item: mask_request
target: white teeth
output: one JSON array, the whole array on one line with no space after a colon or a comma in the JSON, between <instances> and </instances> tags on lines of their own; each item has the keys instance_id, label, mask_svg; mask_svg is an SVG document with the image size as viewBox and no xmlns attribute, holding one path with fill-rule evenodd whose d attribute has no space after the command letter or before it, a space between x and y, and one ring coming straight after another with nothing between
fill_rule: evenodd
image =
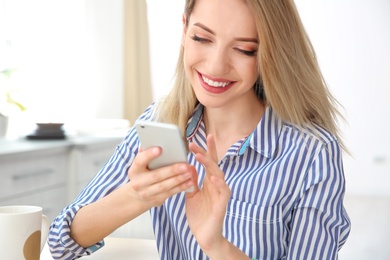
<instances>
[{"instance_id":1,"label":"white teeth","mask_svg":"<svg viewBox=\"0 0 390 260\"><path fill-rule=\"evenodd\" d=\"M230 84L232 82L220 82L214 81L205 77L206 76L202 76L203 81L207 83L209 85L215 87L224 87Z\"/></svg>"}]
</instances>

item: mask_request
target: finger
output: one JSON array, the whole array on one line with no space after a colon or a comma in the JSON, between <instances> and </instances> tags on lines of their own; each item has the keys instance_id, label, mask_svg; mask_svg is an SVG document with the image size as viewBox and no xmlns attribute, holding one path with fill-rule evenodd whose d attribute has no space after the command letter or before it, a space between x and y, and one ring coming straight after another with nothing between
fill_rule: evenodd
<instances>
[{"instance_id":1,"label":"finger","mask_svg":"<svg viewBox=\"0 0 390 260\"><path fill-rule=\"evenodd\" d=\"M150 162L151 161L156 158L162 154L162 149L159 147L152 147L144 151L140 150L140 151L135 158L131 168L134 169L135 172L142 171L148 169L148 165Z\"/></svg>"},{"instance_id":2,"label":"finger","mask_svg":"<svg viewBox=\"0 0 390 260\"><path fill-rule=\"evenodd\" d=\"M194 143L189 143L189 148L192 153L197 154L207 155L207 151L196 144Z\"/></svg>"},{"instance_id":3,"label":"finger","mask_svg":"<svg viewBox=\"0 0 390 260\"><path fill-rule=\"evenodd\" d=\"M217 156L215 155L214 154L212 158L209 153L199 146L193 143L190 143L189 146L190 151L195 154L195 157L198 162L202 164L206 167L209 167L213 169L219 169L216 160L213 159ZM215 143L213 140L211 141L212 151L210 152L215 153L216 149L215 148Z\"/></svg>"},{"instance_id":4,"label":"finger","mask_svg":"<svg viewBox=\"0 0 390 260\"><path fill-rule=\"evenodd\" d=\"M216 147L214 139L212 135L209 135L207 138L208 147L208 151L206 151L202 148L194 143L190 143L189 147L191 152L193 152L195 155L196 160L203 165L206 169L206 181L212 173L216 175L220 178L224 179L224 175L222 171L220 169L218 165L218 163Z\"/></svg>"},{"instance_id":5,"label":"finger","mask_svg":"<svg viewBox=\"0 0 390 260\"><path fill-rule=\"evenodd\" d=\"M203 165L205 167L206 171L206 177L208 177L212 175L214 175L219 178L224 179L224 174L221 170L216 162L209 156L205 156L201 154L197 154L195 157L197 161Z\"/></svg>"},{"instance_id":6,"label":"finger","mask_svg":"<svg viewBox=\"0 0 390 260\"><path fill-rule=\"evenodd\" d=\"M130 183L134 190L138 192L140 197L144 199L150 198L158 196L168 197L172 195L185 190L193 186L192 178L193 174L190 169L188 164L181 163L174 165L163 167L140 174L133 180Z\"/></svg>"},{"instance_id":7,"label":"finger","mask_svg":"<svg viewBox=\"0 0 390 260\"><path fill-rule=\"evenodd\" d=\"M195 154L201 154L205 156L207 155L211 157L214 161L214 162L218 163L217 154L216 144L215 143L214 138L210 133L207 137L206 141L207 143L207 151L202 148L199 146L193 143L190 143L189 146L190 150Z\"/></svg>"},{"instance_id":8,"label":"finger","mask_svg":"<svg viewBox=\"0 0 390 260\"><path fill-rule=\"evenodd\" d=\"M191 151L192 152L197 156L195 157L201 158L205 157L210 158L212 162L217 165L218 163L218 159L216 145L214 139L214 138L211 134L207 136L207 151L202 148L199 146L193 143L190 143L189 147ZM205 163L207 162L202 159L200 160L204 161Z\"/></svg>"},{"instance_id":9,"label":"finger","mask_svg":"<svg viewBox=\"0 0 390 260\"><path fill-rule=\"evenodd\" d=\"M215 163L218 163L217 149L216 146L214 139L214 138L210 133L207 137L207 152L208 154Z\"/></svg>"},{"instance_id":10,"label":"finger","mask_svg":"<svg viewBox=\"0 0 390 260\"><path fill-rule=\"evenodd\" d=\"M189 168L191 174L191 178L192 186L188 189L186 189L187 195L188 196L192 197L193 196L199 191L198 182L198 175L196 169L193 165L190 165Z\"/></svg>"},{"instance_id":11,"label":"finger","mask_svg":"<svg viewBox=\"0 0 390 260\"><path fill-rule=\"evenodd\" d=\"M191 177L191 174L189 169L189 165L186 163L180 163L158 168L153 170L149 170L143 174L141 179L141 174L137 179L139 187L146 187L156 185L158 188L159 186L165 190L169 189L178 185Z\"/></svg>"},{"instance_id":12,"label":"finger","mask_svg":"<svg viewBox=\"0 0 390 260\"><path fill-rule=\"evenodd\" d=\"M160 194L168 194L168 196L172 196L172 195L183 191L188 189L194 185L192 178L192 173L188 171L182 174L179 174L163 180L158 182L154 182L152 185L151 183L148 193L152 196Z\"/></svg>"}]
</instances>

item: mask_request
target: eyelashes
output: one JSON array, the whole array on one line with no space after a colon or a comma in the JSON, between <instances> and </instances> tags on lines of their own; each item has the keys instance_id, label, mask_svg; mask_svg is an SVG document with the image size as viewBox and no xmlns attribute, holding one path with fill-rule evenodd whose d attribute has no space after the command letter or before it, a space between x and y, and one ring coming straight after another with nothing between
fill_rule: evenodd
<instances>
[{"instance_id":1,"label":"eyelashes","mask_svg":"<svg viewBox=\"0 0 390 260\"><path fill-rule=\"evenodd\" d=\"M194 35L191 37L194 41L202 43L212 42L210 40L203 38L196 36L198 35Z\"/></svg>"},{"instance_id":2,"label":"eyelashes","mask_svg":"<svg viewBox=\"0 0 390 260\"><path fill-rule=\"evenodd\" d=\"M234 48L236 51L247 56L252 57L256 56L257 52L257 50L250 51L238 48ZM211 42L211 40L204 38L198 36L194 34L195 35L191 36L191 39L202 44L212 43Z\"/></svg>"},{"instance_id":3,"label":"eyelashes","mask_svg":"<svg viewBox=\"0 0 390 260\"><path fill-rule=\"evenodd\" d=\"M245 55L249 56L251 57L256 56L257 52L257 50L249 51L244 50L240 49L235 49L238 51L244 54Z\"/></svg>"}]
</instances>

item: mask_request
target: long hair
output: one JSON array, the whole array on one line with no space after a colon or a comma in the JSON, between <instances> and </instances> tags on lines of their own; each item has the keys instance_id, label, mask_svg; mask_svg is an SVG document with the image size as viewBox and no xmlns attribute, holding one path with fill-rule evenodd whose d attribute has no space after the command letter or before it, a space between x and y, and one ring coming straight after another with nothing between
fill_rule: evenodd
<instances>
[{"instance_id":1,"label":"long hair","mask_svg":"<svg viewBox=\"0 0 390 260\"><path fill-rule=\"evenodd\" d=\"M156 115L158 120L164 122L168 123L172 123L178 125L184 138L185 129L189 118L195 107L198 102L194 92L190 83L186 75L184 67L184 50L183 46L180 46L180 51L176 67L176 70L173 87L166 97L165 97L159 102L158 109ZM186 26L188 26L191 14L195 5L196 0L186 0L184 14L186 17Z\"/></svg>"},{"instance_id":2,"label":"long hair","mask_svg":"<svg viewBox=\"0 0 390 260\"><path fill-rule=\"evenodd\" d=\"M330 92L320 70L314 49L304 28L293 0L246 0L253 13L256 24L259 39L258 62L259 81L254 86L259 98L274 110L277 115L283 120L294 124L300 127L307 127L316 132L316 125L321 126L337 137L342 148L346 150L341 138L337 124L338 118L343 118L337 108L339 104ZM159 120L179 125L183 134L189 117L198 101L185 74L183 61L184 51L182 45L177 65L174 85L170 93L161 101L158 112ZM184 13L186 17L187 27L196 0L186 0Z\"/></svg>"}]
</instances>

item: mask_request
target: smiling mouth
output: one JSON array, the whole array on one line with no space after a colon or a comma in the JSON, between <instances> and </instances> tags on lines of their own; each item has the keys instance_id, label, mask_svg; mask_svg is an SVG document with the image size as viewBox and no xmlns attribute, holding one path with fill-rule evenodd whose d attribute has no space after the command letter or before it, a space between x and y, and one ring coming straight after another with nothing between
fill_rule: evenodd
<instances>
[{"instance_id":1,"label":"smiling mouth","mask_svg":"<svg viewBox=\"0 0 390 260\"><path fill-rule=\"evenodd\" d=\"M221 88L227 87L228 86L234 82L230 81L215 81L208 78L203 75L201 75L202 80L207 84L212 87Z\"/></svg>"}]
</instances>

